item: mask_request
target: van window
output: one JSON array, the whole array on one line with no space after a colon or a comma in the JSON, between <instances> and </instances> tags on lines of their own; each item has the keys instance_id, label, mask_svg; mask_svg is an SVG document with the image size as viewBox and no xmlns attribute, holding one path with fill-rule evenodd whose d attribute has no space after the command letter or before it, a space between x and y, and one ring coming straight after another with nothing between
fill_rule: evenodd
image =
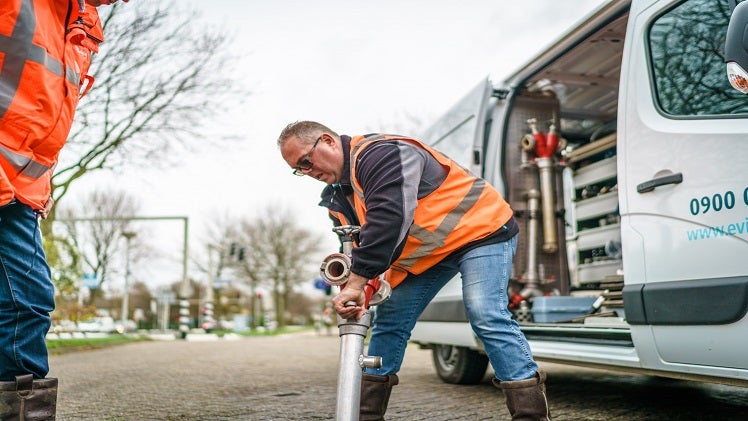
<instances>
[{"instance_id":1,"label":"van window","mask_svg":"<svg viewBox=\"0 0 748 421\"><path fill-rule=\"evenodd\" d=\"M656 19L650 28L649 34L650 62L651 70L655 84L656 98L661 109L668 114L680 116L747 114L748 110L748 101L745 95L732 89L727 78L724 60L724 43L730 15L730 8L727 0L689 0L678 5Z\"/></svg>"}]
</instances>

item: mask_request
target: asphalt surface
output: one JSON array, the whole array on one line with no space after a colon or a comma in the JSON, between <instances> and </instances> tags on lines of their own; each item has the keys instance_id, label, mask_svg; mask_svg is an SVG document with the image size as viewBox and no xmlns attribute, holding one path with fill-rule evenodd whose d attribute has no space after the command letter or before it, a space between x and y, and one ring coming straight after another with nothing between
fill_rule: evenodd
<instances>
[{"instance_id":1,"label":"asphalt surface","mask_svg":"<svg viewBox=\"0 0 748 421\"><path fill-rule=\"evenodd\" d=\"M285 335L212 340L198 337L182 340L140 342L103 349L52 356L50 377L59 377L58 420L329 420L335 419L337 369L340 340L336 334L328 336L309 332ZM555 420L748 420L748 389L692 382L665 380L643 376L619 375L611 372L540 363L548 373L548 397ZM387 416L387 420L500 420L509 419L503 395L490 384L490 371L482 383L474 386L458 386L441 383L432 366L430 352L411 345L407 350L399 385L394 388Z\"/></svg>"}]
</instances>

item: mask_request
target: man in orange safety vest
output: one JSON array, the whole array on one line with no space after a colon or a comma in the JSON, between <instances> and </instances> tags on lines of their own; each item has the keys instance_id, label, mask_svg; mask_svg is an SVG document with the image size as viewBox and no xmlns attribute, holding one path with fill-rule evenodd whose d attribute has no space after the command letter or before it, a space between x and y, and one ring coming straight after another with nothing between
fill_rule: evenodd
<instances>
[{"instance_id":1,"label":"man in orange safety vest","mask_svg":"<svg viewBox=\"0 0 748 421\"><path fill-rule=\"evenodd\" d=\"M346 224L361 225L351 256L350 274L344 288L333 300L334 308L343 319L360 318L365 314L364 285L383 273L393 289L389 299L378 304L367 354L382 357L382 367L364 369L361 389L360 420L383 420L393 385L399 384L398 374L410 334L419 316L441 288L459 273L461 277L465 313L476 335L481 339L496 376L493 383L504 392L508 409L515 420L550 420L545 392L545 374L534 361L528 342L508 309L507 288L519 230L510 206L495 188L439 151L416 139L398 135L373 134L354 136L339 135L324 125L309 120L288 124L277 140L283 158L296 175L308 175L327 184L320 204L328 208L331 216Z\"/></svg>"},{"instance_id":2,"label":"man in orange safety vest","mask_svg":"<svg viewBox=\"0 0 748 421\"><path fill-rule=\"evenodd\" d=\"M70 130L78 100L91 86L93 79L88 73L92 57L103 40L102 27L96 7L111 4L117 0L1 0L0 5L0 419L46 420L55 418L57 379L45 378L49 370L45 337L50 325L50 313L54 308L54 289L41 241L38 218L45 217L51 207L50 184L53 169Z\"/></svg>"}]
</instances>

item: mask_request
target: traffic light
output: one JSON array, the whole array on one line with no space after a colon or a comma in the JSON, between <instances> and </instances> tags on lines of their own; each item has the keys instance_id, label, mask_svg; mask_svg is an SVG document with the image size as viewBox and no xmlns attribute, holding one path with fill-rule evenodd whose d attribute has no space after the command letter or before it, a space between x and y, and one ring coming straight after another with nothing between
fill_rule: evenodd
<instances>
[{"instance_id":1,"label":"traffic light","mask_svg":"<svg viewBox=\"0 0 748 421\"><path fill-rule=\"evenodd\" d=\"M237 261L244 261L245 257L245 249L244 247L240 247L237 243L231 243L230 246L229 252L229 256L233 258L236 258Z\"/></svg>"}]
</instances>

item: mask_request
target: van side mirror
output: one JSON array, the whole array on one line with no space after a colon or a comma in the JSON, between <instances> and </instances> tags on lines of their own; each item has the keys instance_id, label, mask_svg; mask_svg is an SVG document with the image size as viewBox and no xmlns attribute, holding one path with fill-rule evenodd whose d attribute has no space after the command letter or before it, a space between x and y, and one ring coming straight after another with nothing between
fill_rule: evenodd
<instances>
[{"instance_id":1,"label":"van side mirror","mask_svg":"<svg viewBox=\"0 0 748 421\"><path fill-rule=\"evenodd\" d=\"M727 72L730 83L738 91L748 94L748 1L744 1L736 3L737 0L730 0L729 3L732 8L732 12L727 31L725 45L725 59L727 67Z\"/></svg>"}]
</instances>

